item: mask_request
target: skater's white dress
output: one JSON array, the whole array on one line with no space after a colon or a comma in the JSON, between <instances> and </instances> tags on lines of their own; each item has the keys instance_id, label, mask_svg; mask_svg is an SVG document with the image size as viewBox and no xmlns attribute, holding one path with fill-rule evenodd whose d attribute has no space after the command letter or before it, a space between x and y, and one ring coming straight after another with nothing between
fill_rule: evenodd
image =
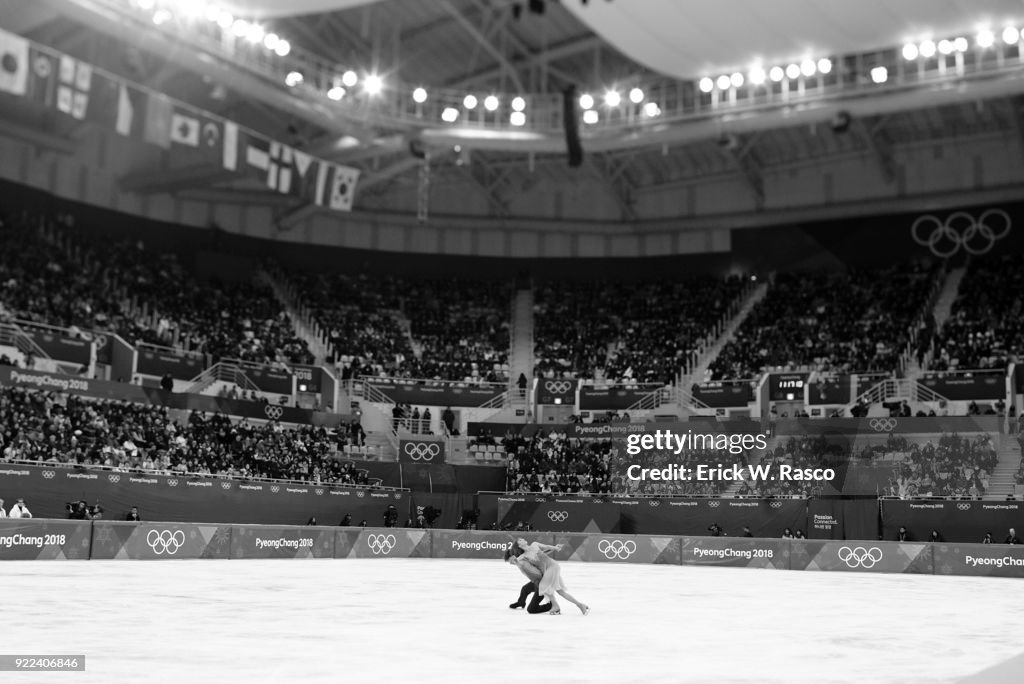
<instances>
[{"instance_id":1,"label":"skater's white dress","mask_svg":"<svg viewBox=\"0 0 1024 684\"><path fill-rule=\"evenodd\" d=\"M522 556L536 566L542 574L538 586L541 595L550 595L557 591L566 589L561 577L559 564L544 552L535 544L531 544L529 549Z\"/></svg>"}]
</instances>

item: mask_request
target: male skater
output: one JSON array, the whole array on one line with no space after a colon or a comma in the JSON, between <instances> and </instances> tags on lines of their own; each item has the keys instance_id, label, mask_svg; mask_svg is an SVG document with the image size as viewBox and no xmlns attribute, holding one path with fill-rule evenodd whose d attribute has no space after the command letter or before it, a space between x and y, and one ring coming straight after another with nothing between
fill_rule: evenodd
<instances>
[{"instance_id":1,"label":"male skater","mask_svg":"<svg viewBox=\"0 0 1024 684\"><path fill-rule=\"evenodd\" d=\"M520 563L518 558L520 549L514 547L506 549L504 558L506 562L518 568L529 580L521 589L519 600L509 605L509 609L518 609L526 607L527 612L531 614L548 612L551 608L551 603L540 604L543 598L538 589L538 583L541 578L541 573L531 564L527 562ZM533 597L528 606L526 604L526 599L532 593Z\"/></svg>"}]
</instances>

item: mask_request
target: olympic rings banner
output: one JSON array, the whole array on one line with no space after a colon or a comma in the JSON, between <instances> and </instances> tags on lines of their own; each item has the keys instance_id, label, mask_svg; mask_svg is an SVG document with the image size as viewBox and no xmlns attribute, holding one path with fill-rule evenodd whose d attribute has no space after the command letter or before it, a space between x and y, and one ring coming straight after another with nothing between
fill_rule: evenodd
<instances>
[{"instance_id":1,"label":"olympic rings banner","mask_svg":"<svg viewBox=\"0 0 1024 684\"><path fill-rule=\"evenodd\" d=\"M578 381L574 379L554 378L542 378L537 380L536 391L536 404L551 405L557 404L566 405L575 405Z\"/></svg>"},{"instance_id":2,"label":"olympic rings banner","mask_svg":"<svg viewBox=\"0 0 1024 684\"><path fill-rule=\"evenodd\" d=\"M173 523L140 523L97 520L93 525L92 559L127 559L150 560L187 559L225 559L229 557L231 537L231 527L227 525L204 525Z\"/></svg>"},{"instance_id":3,"label":"olympic rings banner","mask_svg":"<svg viewBox=\"0 0 1024 684\"><path fill-rule=\"evenodd\" d=\"M555 544L564 544L563 549L552 555L559 560L575 560L589 562L618 562L648 564L680 564L680 539L676 537L577 534L555 534Z\"/></svg>"},{"instance_id":4,"label":"olympic rings banner","mask_svg":"<svg viewBox=\"0 0 1024 684\"><path fill-rule=\"evenodd\" d=\"M790 570L848 571L886 573L932 573L932 557L930 545L922 543L905 543L874 541L803 541L791 543Z\"/></svg>"},{"instance_id":5,"label":"olympic rings banner","mask_svg":"<svg viewBox=\"0 0 1024 684\"><path fill-rule=\"evenodd\" d=\"M333 558L335 554L335 529L329 527L307 526L300 527L286 526L276 526L234 525L230 537L230 558L235 559L268 558Z\"/></svg>"},{"instance_id":6,"label":"olympic rings banner","mask_svg":"<svg viewBox=\"0 0 1024 684\"><path fill-rule=\"evenodd\" d=\"M397 528L347 528L336 531L335 558L430 558L432 552L431 535L428 530Z\"/></svg>"},{"instance_id":7,"label":"olympic rings banner","mask_svg":"<svg viewBox=\"0 0 1024 684\"><path fill-rule=\"evenodd\" d=\"M403 463L424 464L445 464L445 444L441 441L423 439L401 438L399 442L399 461Z\"/></svg>"},{"instance_id":8,"label":"olympic rings banner","mask_svg":"<svg viewBox=\"0 0 1024 684\"><path fill-rule=\"evenodd\" d=\"M0 519L0 560L84 560L90 557L90 542L92 531L91 523L87 521L79 521L36 519L6 519Z\"/></svg>"}]
</instances>

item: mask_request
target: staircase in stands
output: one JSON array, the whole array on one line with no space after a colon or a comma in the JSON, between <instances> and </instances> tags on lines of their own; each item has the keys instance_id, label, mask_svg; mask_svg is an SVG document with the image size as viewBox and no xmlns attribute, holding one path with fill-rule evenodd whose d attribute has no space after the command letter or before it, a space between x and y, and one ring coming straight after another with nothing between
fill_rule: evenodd
<instances>
[{"instance_id":1,"label":"staircase in stands","mask_svg":"<svg viewBox=\"0 0 1024 684\"><path fill-rule=\"evenodd\" d=\"M307 343L317 365L323 365L330 354L326 341L315 333L316 327L315 323L300 312L298 303L295 299L290 288L282 279L267 271L262 271L256 278L268 285L292 322L294 333L301 339Z\"/></svg>"},{"instance_id":2,"label":"staircase in stands","mask_svg":"<svg viewBox=\"0 0 1024 684\"><path fill-rule=\"evenodd\" d=\"M959 294L960 285L966 273L967 267L958 267L950 270L946 273L940 290L934 301L931 312L936 325L936 330L940 332L951 315L953 306ZM915 380L919 379L924 369L930 366L933 356L933 350L929 349L926 353L923 362L923 369L914 352L910 354L905 374L909 378Z\"/></svg>"},{"instance_id":3,"label":"staircase in stands","mask_svg":"<svg viewBox=\"0 0 1024 684\"><path fill-rule=\"evenodd\" d=\"M723 323L713 341L699 355L689 372L680 376L678 386L688 392L693 384L704 382L709 368L749 315L753 309L766 295L770 286L770 282L761 282L747 292L740 303L734 314Z\"/></svg>"},{"instance_id":4,"label":"staircase in stands","mask_svg":"<svg viewBox=\"0 0 1024 684\"><path fill-rule=\"evenodd\" d=\"M531 287L525 286L516 290L512 302L512 318L510 328L510 394L512 407L528 408L529 384L526 393L519 392L516 383L521 373L529 380L533 377L534 359L534 294Z\"/></svg>"},{"instance_id":5,"label":"staircase in stands","mask_svg":"<svg viewBox=\"0 0 1024 684\"><path fill-rule=\"evenodd\" d=\"M988 500L1005 500L1007 496L1015 493L1016 475L1019 471L1022 458L1020 445L1015 434L1002 434L998 436L1001 441L998 451L998 461L989 478L989 486L984 498Z\"/></svg>"}]
</instances>

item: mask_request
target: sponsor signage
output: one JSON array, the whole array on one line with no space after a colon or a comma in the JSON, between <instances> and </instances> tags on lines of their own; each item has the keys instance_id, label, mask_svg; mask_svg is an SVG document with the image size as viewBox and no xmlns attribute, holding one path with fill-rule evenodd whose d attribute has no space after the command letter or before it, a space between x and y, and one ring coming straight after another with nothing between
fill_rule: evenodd
<instances>
[{"instance_id":1,"label":"sponsor signage","mask_svg":"<svg viewBox=\"0 0 1024 684\"><path fill-rule=\"evenodd\" d=\"M192 380L202 373L207 366L206 355L162 348L158 350L149 347L139 346L136 369L138 374L162 377L169 374L172 378L180 380Z\"/></svg>"},{"instance_id":2,"label":"sponsor signage","mask_svg":"<svg viewBox=\"0 0 1024 684\"><path fill-rule=\"evenodd\" d=\"M89 558L90 548L91 524L85 521L58 520L34 518L32 519L0 519L0 560L84 560Z\"/></svg>"},{"instance_id":3,"label":"sponsor signage","mask_svg":"<svg viewBox=\"0 0 1024 684\"><path fill-rule=\"evenodd\" d=\"M464 407L479 407L505 394L506 388L497 385L456 387L451 385L441 385L435 386L410 383L406 384L374 380L365 381L368 387L378 391L394 403L418 405Z\"/></svg>"},{"instance_id":4,"label":"sponsor signage","mask_svg":"<svg viewBox=\"0 0 1024 684\"><path fill-rule=\"evenodd\" d=\"M230 538L230 559L269 558L334 558L334 549L335 533L334 528L313 526L298 527L284 526L236 525L232 527Z\"/></svg>"},{"instance_id":5,"label":"sponsor signage","mask_svg":"<svg viewBox=\"0 0 1024 684\"><path fill-rule=\"evenodd\" d=\"M542 378L537 380L536 391L536 403L543 405L575 405L578 380L559 378Z\"/></svg>"},{"instance_id":6,"label":"sponsor signage","mask_svg":"<svg viewBox=\"0 0 1024 684\"><path fill-rule=\"evenodd\" d=\"M1012 577L1024 577L1024 546L1000 544L933 544L934 564L934 574Z\"/></svg>"},{"instance_id":7,"label":"sponsor signage","mask_svg":"<svg viewBox=\"0 0 1024 684\"><path fill-rule=\"evenodd\" d=\"M778 569L789 569L790 546L787 540L734 537L683 537L681 544L681 563L685 565L700 565Z\"/></svg>"},{"instance_id":8,"label":"sponsor signage","mask_svg":"<svg viewBox=\"0 0 1024 684\"><path fill-rule=\"evenodd\" d=\"M18 323L22 331L27 336L52 359L59 362L76 364L82 366L88 366L93 359L93 344L92 340L67 336L49 328L34 328L28 325Z\"/></svg>"},{"instance_id":9,"label":"sponsor signage","mask_svg":"<svg viewBox=\"0 0 1024 684\"><path fill-rule=\"evenodd\" d=\"M0 385L17 386L43 390L65 392L98 398L122 400L190 411L195 410L211 413L221 413L261 420L273 420L290 423L335 426L352 417L331 413L318 412L291 407L195 394L171 393L156 388L19 369L10 367L0 367Z\"/></svg>"},{"instance_id":10,"label":"sponsor signage","mask_svg":"<svg viewBox=\"0 0 1024 684\"><path fill-rule=\"evenodd\" d=\"M1000 369L990 371L972 371L957 373L933 373L927 374L919 381L922 385L949 400L958 401L985 400L996 400L1005 398L1006 390L1005 383L1006 373Z\"/></svg>"},{"instance_id":11,"label":"sponsor signage","mask_svg":"<svg viewBox=\"0 0 1024 684\"><path fill-rule=\"evenodd\" d=\"M750 381L744 380L722 381L697 384L692 387L692 394L695 399L712 408L746 408L749 403L754 401L754 390Z\"/></svg>"},{"instance_id":12,"label":"sponsor signage","mask_svg":"<svg viewBox=\"0 0 1024 684\"><path fill-rule=\"evenodd\" d=\"M291 395L293 391L292 375L290 371L283 369L264 366L254 366L244 365L241 369L247 378L252 381L259 391L287 395Z\"/></svg>"},{"instance_id":13,"label":"sponsor signage","mask_svg":"<svg viewBox=\"0 0 1024 684\"><path fill-rule=\"evenodd\" d=\"M654 393L660 392L662 388L639 388L635 389L617 388L611 388L599 389L594 387L584 386L579 389L579 410L618 411L630 409Z\"/></svg>"},{"instance_id":14,"label":"sponsor signage","mask_svg":"<svg viewBox=\"0 0 1024 684\"><path fill-rule=\"evenodd\" d=\"M432 464L443 464L445 460L445 444L441 441L434 441L423 439L401 438L399 442L399 460L403 463Z\"/></svg>"}]
</instances>

